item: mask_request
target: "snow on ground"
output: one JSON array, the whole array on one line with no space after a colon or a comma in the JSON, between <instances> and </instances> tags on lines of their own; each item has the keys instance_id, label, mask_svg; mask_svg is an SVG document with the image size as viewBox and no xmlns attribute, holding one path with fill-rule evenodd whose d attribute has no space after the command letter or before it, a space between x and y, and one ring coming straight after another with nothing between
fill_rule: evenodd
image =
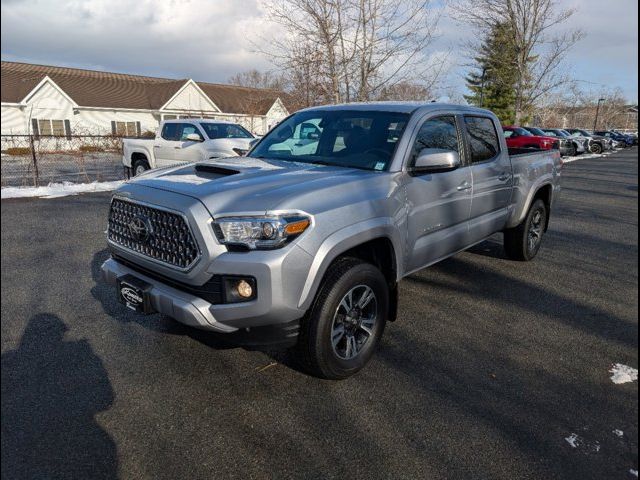
<instances>
[{"instance_id":1,"label":"snow on ground","mask_svg":"<svg viewBox=\"0 0 640 480\"><path fill-rule=\"evenodd\" d=\"M638 478L638 470L630 469L629 472L631 475L637 478Z\"/></svg>"},{"instance_id":2,"label":"snow on ground","mask_svg":"<svg viewBox=\"0 0 640 480\"><path fill-rule=\"evenodd\" d=\"M572 157L563 157L563 163L571 163L580 160L599 158L607 157L612 154L616 153L616 151L611 150L600 154L587 153Z\"/></svg>"},{"instance_id":3,"label":"snow on ground","mask_svg":"<svg viewBox=\"0 0 640 480\"><path fill-rule=\"evenodd\" d=\"M38 197L45 198L55 198L86 193L112 191L124 183L123 181L111 181L107 182L77 183L68 182L52 183L46 186L34 187L2 187L0 191L0 198L4 199L13 198Z\"/></svg>"},{"instance_id":4,"label":"snow on ground","mask_svg":"<svg viewBox=\"0 0 640 480\"><path fill-rule=\"evenodd\" d=\"M572 448L576 448L583 447L589 451L597 453L600 451L601 447L600 443L597 441L588 441L583 438L577 434L573 433L570 436L565 438L565 440Z\"/></svg>"},{"instance_id":5,"label":"snow on ground","mask_svg":"<svg viewBox=\"0 0 640 480\"><path fill-rule=\"evenodd\" d=\"M618 429L616 429L612 431L616 436L621 437L625 436L624 435L624 432Z\"/></svg>"},{"instance_id":6,"label":"snow on ground","mask_svg":"<svg viewBox=\"0 0 640 480\"><path fill-rule=\"evenodd\" d=\"M611 377L611 381L616 384L622 384L637 381L638 377L638 370L629 366L617 363L613 365L609 371L612 375Z\"/></svg>"},{"instance_id":7,"label":"snow on ground","mask_svg":"<svg viewBox=\"0 0 640 480\"><path fill-rule=\"evenodd\" d=\"M582 440L577 434L573 433L569 436L564 439L568 442L571 447L576 448L582 444Z\"/></svg>"}]
</instances>

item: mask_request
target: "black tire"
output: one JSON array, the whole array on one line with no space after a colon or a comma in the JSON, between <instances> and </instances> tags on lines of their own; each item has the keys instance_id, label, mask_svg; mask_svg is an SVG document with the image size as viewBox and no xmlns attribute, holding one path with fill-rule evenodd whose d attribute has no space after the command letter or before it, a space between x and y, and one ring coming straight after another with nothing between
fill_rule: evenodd
<instances>
[{"instance_id":1,"label":"black tire","mask_svg":"<svg viewBox=\"0 0 640 480\"><path fill-rule=\"evenodd\" d=\"M592 153L597 154L601 154L603 150L603 148L601 144L597 143L592 143L590 148L591 152Z\"/></svg>"},{"instance_id":2,"label":"black tire","mask_svg":"<svg viewBox=\"0 0 640 480\"><path fill-rule=\"evenodd\" d=\"M146 160L138 159L133 162L132 168L132 172L133 176L136 176L150 169L150 167L147 161Z\"/></svg>"},{"instance_id":3,"label":"black tire","mask_svg":"<svg viewBox=\"0 0 640 480\"><path fill-rule=\"evenodd\" d=\"M389 298L389 288L383 274L375 266L353 258L345 258L339 260L330 267L320 287L312 308L301 321L298 343L294 349L294 354L299 364L306 372L321 378L337 380L347 378L363 368L372 356L384 330L388 314ZM357 313L353 318L345 314L345 308L342 302L351 291L353 293L352 308L357 302L360 290L364 299L364 287L368 287L375 296L368 301L360 317L370 316L375 301L375 319L372 324L370 317L366 319L369 334L358 324ZM355 356L346 359L351 348L355 348ZM333 339L338 337L341 324L343 335L334 344ZM350 347L351 343L357 347Z\"/></svg>"},{"instance_id":4,"label":"black tire","mask_svg":"<svg viewBox=\"0 0 640 480\"><path fill-rule=\"evenodd\" d=\"M547 207L541 199L537 199L530 208L523 222L516 227L504 231L504 247L507 255L510 259L520 261L530 261L536 256L540 248L546 226L548 215Z\"/></svg>"},{"instance_id":5,"label":"black tire","mask_svg":"<svg viewBox=\"0 0 640 480\"><path fill-rule=\"evenodd\" d=\"M576 144L575 143L571 143L570 152L569 151L569 156L577 156L578 154L578 148Z\"/></svg>"}]
</instances>

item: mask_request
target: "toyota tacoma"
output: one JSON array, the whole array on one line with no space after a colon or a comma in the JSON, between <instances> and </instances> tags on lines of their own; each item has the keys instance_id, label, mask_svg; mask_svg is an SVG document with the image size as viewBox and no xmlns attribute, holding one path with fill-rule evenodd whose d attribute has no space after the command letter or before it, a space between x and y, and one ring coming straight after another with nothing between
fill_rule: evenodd
<instances>
[{"instance_id":1,"label":"toyota tacoma","mask_svg":"<svg viewBox=\"0 0 640 480\"><path fill-rule=\"evenodd\" d=\"M115 287L121 303L141 314L159 312L190 326L227 334L230 339L241 333L257 344L292 348L301 365L311 374L330 379L346 378L359 370L370 360L387 324L398 317L398 283L404 278L502 231L507 257L521 261L532 260L538 252L560 189L562 162L558 151L508 150L499 120L489 111L472 107L430 103L367 103L307 108L288 117L253 146L247 156L200 162L146 172L125 183L112 197L108 219L107 239L111 255L102 266L103 278Z\"/></svg>"}]
</instances>

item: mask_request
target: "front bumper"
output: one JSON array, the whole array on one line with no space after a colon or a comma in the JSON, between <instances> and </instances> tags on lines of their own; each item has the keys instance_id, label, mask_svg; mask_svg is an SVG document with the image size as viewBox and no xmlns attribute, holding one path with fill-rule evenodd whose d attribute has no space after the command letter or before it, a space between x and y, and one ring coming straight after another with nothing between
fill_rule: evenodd
<instances>
[{"instance_id":1,"label":"front bumper","mask_svg":"<svg viewBox=\"0 0 640 480\"><path fill-rule=\"evenodd\" d=\"M312 257L299 247L292 245L282 251L269 251L245 253L226 253L213 260L207 269L208 272L226 275L250 276L255 278L258 294L254 300L238 303L212 303L177 286L158 277L154 271L147 272L112 257L102 264L102 275L105 282L113 286L117 285L117 278L129 274L151 285L149 295L151 305L155 311L171 317L184 324L198 328L225 333L231 333L241 329L286 324L300 319L306 312L298 307L304 279L311 266ZM187 283L185 287L194 287Z\"/></svg>"}]
</instances>

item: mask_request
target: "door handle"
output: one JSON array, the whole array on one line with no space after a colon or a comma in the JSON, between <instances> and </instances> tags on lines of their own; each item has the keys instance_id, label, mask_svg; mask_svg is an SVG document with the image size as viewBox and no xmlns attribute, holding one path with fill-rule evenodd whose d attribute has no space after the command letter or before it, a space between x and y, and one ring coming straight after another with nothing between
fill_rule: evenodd
<instances>
[{"instance_id":1,"label":"door handle","mask_svg":"<svg viewBox=\"0 0 640 480\"><path fill-rule=\"evenodd\" d=\"M161 148L161 146L159 145L154 145L153 149L154 148Z\"/></svg>"},{"instance_id":2,"label":"door handle","mask_svg":"<svg viewBox=\"0 0 640 480\"><path fill-rule=\"evenodd\" d=\"M511 177L512 176L506 173L502 173L497 179L503 182L509 180Z\"/></svg>"},{"instance_id":3,"label":"door handle","mask_svg":"<svg viewBox=\"0 0 640 480\"><path fill-rule=\"evenodd\" d=\"M465 181L457 187L457 190L460 191L466 191L471 189L472 187L472 185L467 181Z\"/></svg>"},{"instance_id":4,"label":"door handle","mask_svg":"<svg viewBox=\"0 0 640 480\"><path fill-rule=\"evenodd\" d=\"M179 146L174 146L174 149L180 149L183 147Z\"/></svg>"}]
</instances>

